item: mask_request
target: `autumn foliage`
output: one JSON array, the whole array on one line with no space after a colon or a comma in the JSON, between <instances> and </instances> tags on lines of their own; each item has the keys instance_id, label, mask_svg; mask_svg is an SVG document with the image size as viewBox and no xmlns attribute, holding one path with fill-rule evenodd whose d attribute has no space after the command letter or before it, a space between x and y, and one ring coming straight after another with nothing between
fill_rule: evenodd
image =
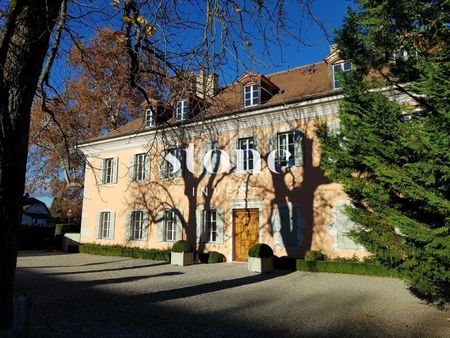
<instances>
[{"instance_id":1,"label":"autumn foliage","mask_svg":"<svg viewBox=\"0 0 450 338\"><path fill-rule=\"evenodd\" d=\"M47 105L53 113L44 112L38 99L34 103L31 116L30 147L27 182L29 191L49 189L61 209L59 213L65 215L68 209L72 210L75 220L79 219L81 212L82 189L69 189L64 172L65 168L70 182L82 184L83 173L85 161L82 154L76 149L77 145L89 139L119 127L142 114L143 96L128 84L129 64L128 54L124 46L117 43L113 36L113 31L109 29L99 30L89 45L77 44L70 53L69 64L72 73L65 81L63 91L55 94ZM142 76L139 80L143 88L153 88L151 75L146 78Z\"/></svg>"}]
</instances>

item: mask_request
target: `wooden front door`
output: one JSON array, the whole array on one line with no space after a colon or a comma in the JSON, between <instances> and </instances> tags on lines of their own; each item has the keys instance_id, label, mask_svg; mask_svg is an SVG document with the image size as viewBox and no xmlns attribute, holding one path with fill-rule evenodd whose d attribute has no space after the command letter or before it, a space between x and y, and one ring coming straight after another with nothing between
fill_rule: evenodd
<instances>
[{"instance_id":1,"label":"wooden front door","mask_svg":"<svg viewBox=\"0 0 450 338\"><path fill-rule=\"evenodd\" d=\"M248 261L248 251L251 246L259 241L259 209L234 209L233 212L234 236L234 260L239 261Z\"/></svg>"}]
</instances>

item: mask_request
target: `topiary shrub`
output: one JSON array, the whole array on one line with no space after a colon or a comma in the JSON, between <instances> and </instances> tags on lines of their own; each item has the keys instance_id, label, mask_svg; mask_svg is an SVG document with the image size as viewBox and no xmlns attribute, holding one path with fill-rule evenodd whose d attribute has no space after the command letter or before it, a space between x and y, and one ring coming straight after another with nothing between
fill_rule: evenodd
<instances>
[{"instance_id":1,"label":"topiary shrub","mask_svg":"<svg viewBox=\"0 0 450 338\"><path fill-rule=\"evenodd\" d=\"M177 241L172 247L171 251L174 252L180 253L185 252L194 252L194 248L190 242L183 240L179 240L181 241Z\"/></svg>"},{"instance_id":2,"label":"topiary shrub","mask_svg":"<svg viewBox=\"0 0 450 338\"><path fill-rule=\"evenodd\" d=\"M307 250L305 253L305 261L323 261L327 258L326 257L322 252L314 250Z\"/></svg>"},{"instance_id":3,"label":"topiary shrub","mask_svg":"<svg viewBox=\"0 0 450 338\"><path fill-rule=\"evenodd\" d=\"M212 252L209 252L208 262L209 264L214 263L220 263L225 262L225 257L224 255L220 253L215 251L210 251Z\"/></svg>"},{"instance_id":4,"label":"topiary shrub","mask_svg":"<svg viewBox=\"0 0 450 338\"><path fill-rule=\"evenodd\" d=\"M249 250L248 255L249 257L264 258L268 258L273 257L273 251L271 247L269 245L261 243L260 243L253 245Z\"/></svg>"}]
</instances>

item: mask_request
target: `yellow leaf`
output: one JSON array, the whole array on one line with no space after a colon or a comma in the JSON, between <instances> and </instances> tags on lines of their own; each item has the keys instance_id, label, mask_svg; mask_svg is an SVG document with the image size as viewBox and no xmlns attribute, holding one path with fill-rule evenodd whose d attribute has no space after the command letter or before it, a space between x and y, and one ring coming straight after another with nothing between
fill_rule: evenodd
<instances>
[{"instance_id":1,"label":"yellow leaf","mask_svg":"<svg viewBox=\"0 0 450 338\"><path fill-rule=\"evenodd\" d=\"M127 39L127 37L125 33L123 32L114 32L113 36L116 42L119 43L124 43Z\"/></svg>"},{"instance_id":2,"label":"yellow leaf","mask_svg":"<svg viewBox=\"0 0 450 338\"><path fill-rule=\"evenodd\" d=\"M242 9L237 7L236 7L235 11L238 13L242 12Z\"/></svg>"},{"instance_id":3,"label":"yellow leaf","mask_svg":"<svg viewBox=\"0 0 450 338\"><path fill-rule=\"evenodd\" d=\"M147 19L141 16L140 15L137 19L138 22L142 24L148 24L148 23Z\"/></svg>"},{"instance_id":4,"label":"yellow leaf","mask_svg":"<svg viewBox=\"0 0 450 338\"><path fill-rule=\"evenodd\" d=\"M155 36L154 35L156 31L156 28L155 27L151 25L147 25L145 28L146 35L147 34L151 36Z\"/></svg>"},{"instance_id":5,"label":"yellow leaf","mask_svg":"<svg viewBox=\"0 0 450 338\"><path fill-rule=\"evenodd\" d=\"M126 16L124 16L122 20L124 23L131 23L132 21L132 19Z\"/></svg>"}]
</instances>

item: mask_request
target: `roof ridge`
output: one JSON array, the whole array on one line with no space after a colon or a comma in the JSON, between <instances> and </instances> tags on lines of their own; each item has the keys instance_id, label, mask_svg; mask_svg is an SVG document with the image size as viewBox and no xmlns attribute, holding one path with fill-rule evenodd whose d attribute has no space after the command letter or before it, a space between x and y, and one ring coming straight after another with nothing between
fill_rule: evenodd
<instances>
[{"instance_id":1,"label":"roof ridge","mask_svg":"<svg viewBox=\"0 0 450 338\"><path fill-rule=\"evenodd\" d=\"M280 74L287 73L291 71L297 70L303 68L310 67L319 64L319 63L323 63L325 61L321 60L323 61L319 61L312 63L308 64L299 66L285 70L279 71L272 73L266 74L265 76L267 77Z\"/></svg>"}]
</instances>

